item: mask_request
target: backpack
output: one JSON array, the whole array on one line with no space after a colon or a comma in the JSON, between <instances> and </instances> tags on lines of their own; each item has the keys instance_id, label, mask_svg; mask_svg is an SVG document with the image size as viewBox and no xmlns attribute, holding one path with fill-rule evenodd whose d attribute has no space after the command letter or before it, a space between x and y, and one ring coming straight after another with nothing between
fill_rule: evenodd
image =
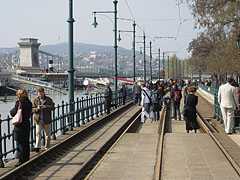
<instances>
[{"instance_id":1,"label":"backpack","mask_svg":"<svg viewBox=\"0 0 240 180\"><path fill-rule=\"evenodd\" d=\"M152 103L155 104L159 103L159 97L157 93L157 91L153 91L152 98L151 96L152 100Z\"/></svg>"},{"instance_id":2,"label":"backpack","mask_svg":"<svg viewBox=\"0 0 240 180\"><path fill-rule=\"evenodd\" d=\"M181 94L182 93L178 90L176 91L174 91L174 98L175 102L180 102Z\"/></svg>"}]
</instances>

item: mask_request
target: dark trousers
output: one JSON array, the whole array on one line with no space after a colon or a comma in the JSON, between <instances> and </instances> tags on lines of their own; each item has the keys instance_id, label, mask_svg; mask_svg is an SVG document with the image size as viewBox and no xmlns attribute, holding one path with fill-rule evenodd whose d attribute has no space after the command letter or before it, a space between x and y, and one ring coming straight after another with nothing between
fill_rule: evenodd
<instances>
[{"instance_id":1,"label":"dark trousers","mask_svg":"<svg viewBox=\"0 0 240 180\"><path fill-rule=\"evenodd\" d=\"M30 150L29 141L18 141L19 146L20 160L19 158L20 163L24 163L29 160L30 156Z\"/></svg>"},{"instance_id":2,"label":"dark trousers","mask_svg":"<svg viewBox=\"0 0 240 180\"><path fill-rule=\"evenodd\" d=\"M180 108L180 104L174 104L173 102L173 115L174 119L177 119L177 116L180 120L181 119Z\"/></svg>"},{"instance_id":3,"label":"dark trousers","mask_svg":"<svg viewBox=\"0 0 240 180\"><path fill-rule=\"evenodd\" d=\"M110 114L111 104L111 102L107 102L105 103L106 107L107 114Z\"/></svg>"},{"instance_id":4,"label":"dark trousers","mask_svg":"<svg viewBox=\"0 0 240 180\"><path fill-rule=\"evenodd\" d=\"M127 96L123 96L123 105L125 105L126 97Z\"/></svg>"},{"instance_id":5,"label":"dark trousers","mask_svg":"<svg viewBox=\"0 0 240 180\"><path fill-rule=\"evenodd\" d=\"M141 94L134 94L133 102L134 100L133 104L134 102L134 106L138 101L139 106L140 104L141 98Z\"/></svg>"}]
</instances>

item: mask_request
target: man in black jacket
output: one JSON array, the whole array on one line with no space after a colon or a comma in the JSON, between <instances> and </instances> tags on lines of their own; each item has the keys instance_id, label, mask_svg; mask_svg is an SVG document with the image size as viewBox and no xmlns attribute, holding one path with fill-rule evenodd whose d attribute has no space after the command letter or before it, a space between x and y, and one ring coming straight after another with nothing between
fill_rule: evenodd
<instances>
[{"instance_id":1,"label":"man in black jacket","mask_svg":"<svg viewBox=\"0 0 240 180\"><path fill-rule=\"evenodd\" d=\"M112 99L112 91L110 87L109 88L109 84L106 84L105 86L106 88L104 92L104 94L105 95L101 96L105 98L105 102L107 110L107 114L111 113L110 112Z\"/></svg>"}]
</instances>

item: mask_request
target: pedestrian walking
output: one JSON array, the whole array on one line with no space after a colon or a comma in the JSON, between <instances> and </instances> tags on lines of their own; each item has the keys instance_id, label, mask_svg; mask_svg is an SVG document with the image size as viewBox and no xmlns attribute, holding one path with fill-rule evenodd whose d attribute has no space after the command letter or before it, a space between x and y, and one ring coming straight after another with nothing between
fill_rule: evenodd
<instances>
[{"instance_id":1,"label":"pedestrian walking","mask_svg":"<svg viewBox=\"0 0 240 180\"><path fill-rule=\"evenodd\" d=\"M198 96L195 95L196 91L196 87L192 86L191 85L188 89L188 94L184 103L185 103L186 114L185 112L184 117L185 122L186 120L186 126L187 134L188 132L194 130L196 134L197 133L197 129L201 128L197 122L196 117L197 119L196 111L196 107L198 103Z\"/></svg>"},{"instance_id":2,"label":"pedestrian walking","mask_svg":"<svg viewBox=\"0 0 240 180\"><path fill-rule=\"evenodd\" d=\"M174 120L175 120L179 119L177 120L181 121L180 104L182 97L182 93L178 86L176 85L174 85L173 88L173 93L174 95L172 101L173 99L173 116Z\"/></svg>"},{"instance_id":3,"label":"pedestrian walking","mask_svg":"<svg viewBox=\"0 0 240 180\"><path fill-rule=\"evenodd\" d=\"M234 112L235 109L236 111L239 107L239 105L238 101L235 87L232 86L233 80L233 78L228 78L226 84L222 85L219 87L218 96L218 102L220 105L222 115L224 123L225 132L228 134L232 134L232 124Z\"/></svg>"},{"instance_id":4,"label":"pedestrian walking","mask_svg":"<svg viewBox=\"0 0 240 180\"><path fill-rule=\"evenodd\" d=\"M18 108L22 109L22 122L19 124L14 126L13 134L15 142L16 140L19 145L19 149L18 150L20 157L18 163L14 166L19 166L29 160L30 156L30 145L29 141L30 131L30 121L29 121L32 111L32 104L28 97L28 94L26 90L24 89L19 89L16 94L17 98L17 100L14 107L10 112L11 116L13 117L17 114Z\"/></svg>"},{"instance_id":5,"label":"pedestrian walking","mask_svg":"<svg viewBox=\"0 0 240 180\"><path fill-rule=\"evenodd\" d=\"M125 83L123 83L122 86L121 90L120 90L122 94L123 105L125 105L125 103L127 95L127 88Z\"/></svg>"},{"instance_id":6,"label":"pedestrian walking","mask_svg":"<svg viewBox=\"0 0 240 180\"><path fill-rule=\"evenodd\" d=\"M153 121L155 122L159 120L160 118L159 112L160 112L162 107L161 106L161 100L162 98L161 93L158 89L158 88L157 84L153 84L153 90L151 91L152 97L151 95L152 103L151 110L153 113Z\"/></svg>"},{"instance_id":7,"label":"pedestrian walking","mask_svg":"<svg viewBox=\"0 0 240 180\"><path fill-rule=\"evenodd\" d=\"M45 150L48 150L50 147L51 128L51 124L52 120L51 111L54 110L54 104L51 98L45 95L44 90L43 88L39 88L37 91L38 95L38 97L34 99L33 103L32 104L32 111L34 114L34 124L36 124L36 140L35 151L38 152L40 151L41 147L42 129L44 130L45 138Z\"/></svg>"},{"instance_id":8,"label":"pedestrian walking","mask_svg":"<svg viewBox=\"0 0 240 180\"><path fill-rule=\"evenodd\" d=\"M147 87L146 88L144 84L141 85L142 91L142 104L143 108L142 106L141 122L144 123L145 123L146 119L146 117L150 119L152 121L153 119L151 115L150 114L151 98L151 92Z\"/></svg>"},{"instance_id":9,"label":"pedestrian walking","mask_svg":"<svg viewBox=\"0 0 240 180\"><path fill-rule=\"evenodd\" d=\"M134 96L133 99L134 97L133 101L134 105L138 102L138 105L140 105L141 99L141 88L138 84L138 83L137 79L133 87L133 92Z\"/></svg>"},{"instance_id":10,"label":"pedestrian walking","mask_svg":"<svg viewBox=\"0 0 240 180\"><path fill-rule=\"evenodd\" d=\"M106 84L105 86L105 90L103 95L101 96L104 98L107 112L107 114L110 114L112 99L112 91L109 85L110 84Z\"/></svg>"}]
</instances>

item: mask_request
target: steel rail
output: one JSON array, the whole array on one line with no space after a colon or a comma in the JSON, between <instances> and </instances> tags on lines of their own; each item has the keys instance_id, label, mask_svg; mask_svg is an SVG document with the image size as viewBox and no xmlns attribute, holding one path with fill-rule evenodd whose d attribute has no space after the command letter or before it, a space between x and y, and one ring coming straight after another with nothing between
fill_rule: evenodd
<instances>
[{"instance_id":1,"label":"steel rail","mask_svg":"<svg viewBox=\"0 0 240 180\"><path fill-rule=\"evenodd\" d=\"M220 142L216 136L213 134L218 133L212 126L211 128L211 124L206 121L200 114L201 113L197 112L197 120L206 133L210 134L209 135L212 139L222 152L234 169L235 171L239 176L240 178L240 168L236 162L232 157L230 154L224 147Z\"/></svg>"},{"instance_id":2,"label":"steel rail","mask_svg":"<svg viewBox=\"0 0 240 180\"><path fill-rule=\"evenodd\" d=\"M46 165L45 161L47 164L51 164L51 160L54 160L60 156L61 156L66 153L73 147L74 147L79 143L80 143L94 132L96 131L104 125L109 122L109 119L113 119L113 117L115 117L119 114L123 112L127 109L132 106L132 102L129 103L125 105L126 106L121 107L112 113L106 116L100 118L93 123L85 127L83 127L83 129L68 137L52 147L47 151L42 152L40 155L34 157L25 163L18 167L13 169L0 177L1 180L9 180L9 179L13 180L21 178L24 179L25 176L32 176L31 172L35 170L34 169L38 168L39 164L44 167Z\"/></svg>"}]
</instances>

